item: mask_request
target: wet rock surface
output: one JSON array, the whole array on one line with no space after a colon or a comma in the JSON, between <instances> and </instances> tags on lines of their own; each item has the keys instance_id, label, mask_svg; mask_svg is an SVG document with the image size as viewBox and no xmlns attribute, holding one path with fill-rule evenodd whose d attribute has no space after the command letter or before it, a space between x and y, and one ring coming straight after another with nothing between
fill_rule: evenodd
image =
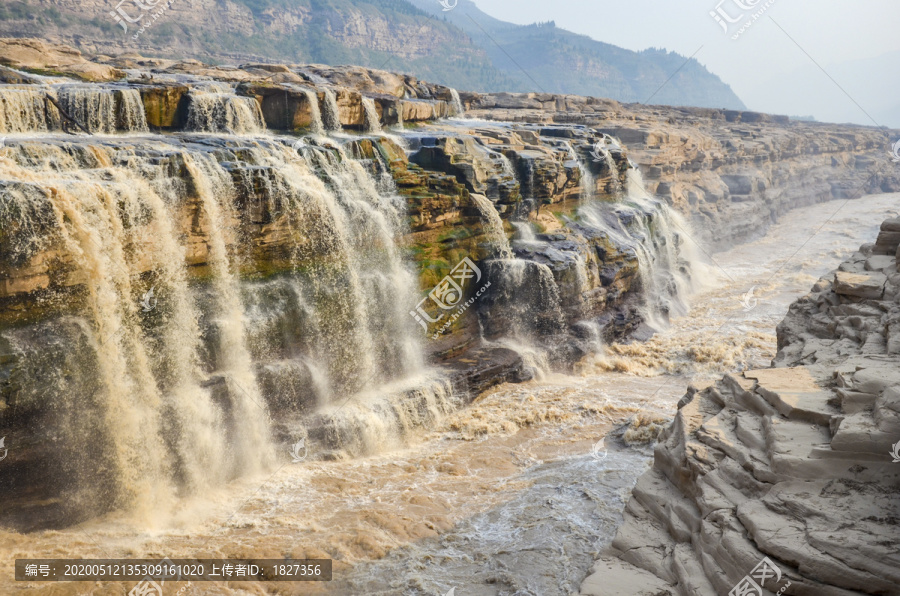
<instances>
[{"instance_id":1,"label":"wet rock surface","mask_svg":"<svg viewBox=\"0 0 900 596\"><path fill-rule=\"evenodd\" d=\"M900 444L900 345L896 340L900 279L896 257L878 253L896 253L896 219L884 222L878 244L865 246L833 274L819 280L810 294L794 303L778 330L779 349L774 368L728 375L704 391L691 390L683 399L674 423L660 435L652 469L639 479L625 511L625 521L608 551L580 590L583 595L634 594L673 595L759 593L810 594L900 594L899 558L893 537L898 535L900 471L895 445ZM629 586L608 592L603 586ZM763 560L772 572L759 571ZM751 592L733 592L738 586Z\"/></svg>"},{"instance_id":2,"label":"wet rock surface","mask_svg":"<svg viewBox=\"0 0 900 596\"><path fill-rule=\"evenodd\" d=\"M175 357L143 370L136 386L166 394L176 385L171 376L214 405L255 400L222 370L221 292L211 280L227 278L249 297L248 350L230 361L250 363L244 379L258 380L259 399L279 415L272 433L286 441L299 420L336 399L393 379L419 359L443 366L446 380L431 393L401 388L395 401L377 406L404 432L502 382L531 379L536 369L517 351L492 344L511 333L546 350L548 364L564 369L601 342L646 334L647 296L661 320L677 308L677 279L688 271L680 250L690 241L675 211L686 213L712 241L738 242L764 230L766 223L793 206L843 195L864 179L870 188L892 189L896 179L882 173L884 132L855 127L812 128L761 115L625 106L609 100L535 94L460 95L468 114L494 121L442 120L460 111L455 90L402 75L358 67L257 64L218 66L135 55L87 60L71 50L28 40L6 41L0 116L2 183L0 201L0 434L38 426L9 463L13 485L29 487L50 450L56 459L39 492L17 497L62 507L66 474L86 475L87 462L67 462L59 445L78 444L98 428L73 438L55 432L61 419L103 410L106 396L122 388L123 371L102 382L92 375L103 357L131 374L146 354L196 344L196 370L181 370ZM478 301L474 284L454 295L466 307L414 339L404 291L426 300L463 259L470 259L494 290ZM900 225L891 222L865 260L848 267L833 284L847 300L884 300L895 287L892 275ZM327 416L314 419L309 437L324 449L363 453L367 447L359 432L371 410L343 427ZM776 411L827 427L834 413L805 395L780 398ZM841 339L878 343L869 327L880 306L848 305ZM157 283L184 296L178 320L140 306ZM20 516L22 529L78 520L55 513ZM872 434L870 420L849 420L838 446ZM888 319L883 342L889 355L900 347L897 321ZM637 192L636 161L661 199ZM869 404L868 392L856 391L848 399L857 410ZM762 154L767 143L739 139L776 138L778 151ZM305 276L308 286L298 291L285 279ZM122 319L108 329L101 318L110 312ZM760 174L742 169L751 162L764 164ZM101 451L109 445L90 436L92 448ZM107 303L97 307L98 284ZM117 339L119 323L130 331Z\"/></svg>"}]
</instances>

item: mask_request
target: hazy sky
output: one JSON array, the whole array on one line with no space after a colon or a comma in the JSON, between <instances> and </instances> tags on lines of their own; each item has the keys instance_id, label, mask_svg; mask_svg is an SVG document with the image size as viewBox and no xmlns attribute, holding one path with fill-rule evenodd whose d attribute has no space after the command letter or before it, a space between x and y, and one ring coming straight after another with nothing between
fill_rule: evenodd
<instances>
[{"instance_id":1,"label":"hazy sky","mask_svg":"<svg viewBox=\"0 0 900 596\"><path fill-rule=\"evenodd\" d=\"M560 27L633 50L659 46L689 56L702 47L695 58L729 84L750 109L799 115L812 114L822 120L840 120L871 124L872 120L813 64L813 60L826 69L858 104L881 124L899 126L889 122L894 109L900 118L900 86L876 83L873 79L889 79L891 83L900 82L900 53L889 60L883 55L900 51L900 0L806 0L725 0L719 6L719 0L473 0L480 9L494 17L521 24L552 20ZM731 36L737 33L738 23L726 34L709 13L720 6L725 14L735 19L745 12L744 22L767 3L771 4L761 17L735 41ZM754 7L744 12L736 3ZM882 56L881 62L866 60ZM861 60L853 65L842 64Z\"/></svg>"}]
</instances>

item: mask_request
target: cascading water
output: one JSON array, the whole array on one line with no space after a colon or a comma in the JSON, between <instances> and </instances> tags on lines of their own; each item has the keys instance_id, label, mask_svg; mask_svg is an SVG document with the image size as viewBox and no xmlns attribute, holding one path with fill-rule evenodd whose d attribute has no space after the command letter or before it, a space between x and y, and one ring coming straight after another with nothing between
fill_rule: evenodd
<instances>
[{"instance_id":1,"label":"cascading water","mask_svg":"<svg viewBox=\"0 0 900 596\"><path fill-rule=\"evenodd\" d=\"M325 129L330 132L337 132L342 130L342 127L339 116L339 110L334 90L326 87L324 90L324 109L323 118Z\"/></svg>"},{"instance_id":2,"label":"cascading water","mask_svg":"<svg viewBox=\"0 0 900 596\"><path fill-rule=\"evenodd\" d=\"M47 106L46 91L42 89L37 89L33 86L22 86L2 85L0 89L0 132L10 133L55 130L59 128L59 116L55 109Z\"/></svg>"},{"instance_id":3,"label":"cascading water","mask_svg":"<svg viewBox=\"0 0 900 596\"><path fill-rule=\"evenodd\" d=\"M506 155L501 152L494 152L501 164L502 171L504 176L509 178L514 181L517 180L516 172L510 160Z\"/></svg>"},{"instance_id":4,"label":"cascading water","mask_svg":"<svg viewBox=\"0 0 900 596\"><path fill-rule=\"evenodd\" d=\"M415 333L403 307L412 297L408 294L415 285L412 275L404 265L396 245L396 237L402 228L404 208L398 197L380 194L374 181L359 163L349 158L338 146L311 146L302 149L302 156L291 157L283 151L258 152L254 157L255 162L266 167L263 191L264 199L279 206L281 216L295 238L290 261L298 275L288 280L302 298L302 303L314 307L302 316L311 323L298 329L299 339L308 345L308 356L316 356L333 393L326 396L326 404L339 396L360 390L369 379L382 380L421 371L423 362L416 349Z\"/></svg>"},{"instance_id":5,"label":"cascading water","mask_svg":"<svg viewBox=\"0 0 900 596\"><path fill-rule=\"evenodd\" d=\"M228 249L229 222L234 218L233 207L235 192L231 178L213 158L207 155L186 155L185 164L208 222L209 263L213 276L217 317L210 324L216 329L219 340L217 365L224 378L230 400L228 409L238 423L232 429L237 454L243 471L263 470L274 458L269 435L267 408L259 391L246 340L246 325L238 282Z\"/></svg>"},{"instance_id":6,"label":"cascading water","mask_svg":"<svg viewBox=\"0 0 900 596\"><path fill-rule=\"evenodd\" d=\"M253 97L236 96L232 90L222 85L211 85L206 90L194 88L188 95L189 101L186 129L191 131L217 133L244 134L260 133L266 129L260 105Z\"/></svg>"},{"instance_id":7,"label":"cascading water","mask_svg":"<svg viewBox=\"0 0 900 596\"><path fill-rule=\"evenodd\" d=\"M310 436L313 444L358 453L390 446L415 427L435 421L461 405L448 380L425 369L420 333L407 311L414 301L415 277L404 262L397 240L406 225L405 201L394 192L385 192L367 170L339 147L323 140L297 150L260 136L253 149L243 149L239 161L223 139L200 151L155 140L116 150L100 145L17 145L3 179L27 181L28 194L15 204L0 200L0 215L19 218L40 199L57 215L50 218L89 292L79 324L95 347L73 368L86 385L68 387L70 447L107 463L108 474L80 468L85 494L80 503L100 503L96 496L108 496L107 506L159 510L175 492L193 493L241 474L264 470L275 460L271 437ZM285 262L280 272L253 282L238 282L239 263L267 247L238 249L237 226L264 220L288 251L269 255L272 263ZM174 224L189 211L201 240L181 237ZM23 246L49 237L34 220L31 231L19 226ZM184 254L205 263L202 283L191 282ZM36 347L24 342L25 359L38 358ZM270 406L281 412L277 423L268 416ZM147 286L156 292L148 310ZM41 168L62 170L49 178Z\"/></svg>"},{"instance_id":8,"label":"cascading water","mask_svg":"<svg viewBox=\"0 0 900 596\"><path fill-rule=\"evenodd\" d=\"M107 89L92 87L81 87L61 86L57 92L59 103L66 113L92 133L100 133L111 134L117 131L146 132L148 128L140 95L136 89Z\"/></svg>"},{"instance_id":9,"label":"cascading water","mask_svg":"<svg viewBox=\"0 0 900 596\"><path fill-rule=\"evenodd\" d=\"M577 153L571 143L566 140L565 145L567 149L568 158L576 163L580 173L581 199L585 202L589 202L594 199L596 191L596 182L593 175L590 170L578 157Z\"/></svg>"},{"instance_id":10,"label":"cascading water","mask_svg":"<svg viewBox=\"0 0 900 596\"><path fill-rule=\"evenodd\" d=\"M66 290L78 295L56 335L65 348L68 379L55 390L70 425L62 432L68 446L106 465L100 471L75 463L83 483L77 500L84 505L96 494L104 506L152 511L167 508L173 494L194 494L238 476L269 468L277 458L273 445L302 435L315 450L333 449L356 455L394 445L414 428L429 425L460 406L461 396L446 377L426 368L421 333L409 312L418 283L403 258L399 238L406 233L406 201L395 192L387 163L365 165L350 157L364 155L360 141L350 151L319 135L291 148L291 140L267 135L257 100L235 95L231 86L215 84L189 91L188 129L219 135L148 135L117 141L15 143L5 149L4 182L15 180L20 200L8 214L0 193L0 218L45 205L50 220L21 218L15 236L25 245L53 240L68 273ZM596 262L578 252L556 251L575 265L566 279L552 258L516 259L494 201L472 193L493 256L482 264L492 286L479 305L492 315L481 320L485 341L515 349L536 376L553 367L553 342L565 334L569 303L564 316L560 287L586 293L596 286ZM676 311L664 298L679 292L676 226L661 204L635 190L619 205L595 206L582 218L634 249L646 270L644 283L658 299L648 303L648 316ZM60 104L94 132L147 130L138 94L110 87L88 96L75 86L60 90ZM0 90L6 128L27 131L59 129L39 93ZM482 156L507 193L490 186L485 192L504 206L518 188L515 168L505 155L480 144ZM327 89L320 113L314 91L306 89L314 130L340 130L335 93ZM0 343L23 354L23 370L40 370L39 347L24 332L4 330ZM517 222L516 253L556 250L549 231L538 240L530 224ZM374 100L364 98L367 129L380 131ZM583 341L595 346L600 333L587 322ZM533 163L523 168L533 188ZM147 302L150 289L160 304ZM229 133L256 134L250 140Z\"/></svg>"},{"instance_id":11,"label":"cascading water","mask_svg":"<svg viewBox=\"0 0 900 596\"><path fill-rule=\"evenodd\" d=\"M66 113L92 133L110 134L117 132L147 132L148 128L140 93L134 89L72 86L68 85L36 88L22 88L14 86L4 86L0 91L0 132L41 132L61 130L62 120L58 110L48 98L55 98Z\"/></svg>"},{"instance_id":12,"label":"cascading water","mask_svg":"<svg viewBox=\"0 0 900 596\"><path fill-rule=\"evenodd\" d=\"M540 248L546 246L547 243L537 239L537 237L531 223L527 221L516 221L511 223L516 230L516 236L513 241L526 247Z\"/></svg>"},{"instance_id":13,"label":"cascading water","mask_svg":"<svg viewBox=\"0 0 900 596\"><path fill-rule=\"evenodd\" d=\"M404 108L402 99L397 101L397 112L398 118L396 126L398 130L402 131L404 127Z\"/></svg>"},{"instance_id":14,"label":"cascading water","mask_svg":"<svg viewBox=\"0 0 900 596\"><path fill-rule=\"evenodd\" d=\"M378 115L374 100L372 98L362 97L361 99L364 115L365 128L366 132L375 133L382 132L381 124Z\"/></svg>"},{"instance_id":15,"label":"cascading water","mask_svg":"<svg viewBox=\"0 0 900 596\"><path fill-rule=\"evenodd\" d=\"M450 88L451 98L451 112L453 116L463 116L465 113L465 109L461 101L460 96L458 92L455 88Z\"/></svg>"},{"instance_id":16,"label":"cascading water","mask_svg":"<svg viewBox=\"0 0 900 596\"><path fill-rule=\"evenodd\" d=\"M608 135L604 134L602 140L597 142L592 149L591 154L595 162L603 162L608 176L610 177L610 189L612 196L620 196L625 190L621 182L619 175L619 169L612 154L612 150L616 150L621 151L621 147L616 139Z\"/></svg>"},{"instance_id":17,"label":"cascading water","mask_svg":"<svg viewBox=\"0 0 900 596\"><path fill-rule=\"evenodd\" d=\"M302 91L306 97L308 103L310 107L311 121L309 129L312 134L323 134L325 131L317 94L315 90L303 87Z\"/></svg>"},{"instance_id":18,"label":"cascading water","mask_svg":"<svg viewBox=\"0 0 900 596\"><path fill-rule=\"evenodd\" d=\"M513 254L509 241L504 230L502 220L493 203L488 199L481 195L473 194L471 197L479 212L484 225L485 233L493 249L500 259L513 259Z\"/></svg>"},{"instance_id":19,"label":"cascading water","mask_svg":"<svg viewBox=\"0 0 900 596\"><path fill-rule=\"evenodd\" d=\"M191 494L240 474L263 470L274 461L268 437L265 408L249 370L237 289L226 252L223 212L229 211L222 186L213 190L208 178L193 162L198 158L169 149L169 160L153 163L135 152L101 146L35 145L19 147L2 171L4 179L26 181L35 191L31 195L55 214L55 225L32 226L31 233L58 239L60 250L71 259L79 280L87 288L81 317L73 319L84 339L75 336L66 341L89 344L68 366L75 385L51 388L62 392L60 426L71 450L90 456L93 467L64 461L57 472L68 476L73 512L121 506L148 515L166 508L176 489ZM197 293L189 283L184 248L172 213L185 198L184 181L169 174L169 164L182 160L192 175L192 188L198 193L209 241L212 287L204 315L216 322L215 362L203 364ZM20 341L24 359L40 358L38 347ZM38 153L54 174L36 168ZM209 389L222 376L221 390ZM2 200L9 206L14 194ZM18 242L29 244L25 235Z\"/></svg>"},{"instance_id":20,"label":"cascading water","mask_svg":"<svg viewBox=\"0 0 900 596\"><path fill-rule=\"evenodd\" d=\"M691 273L702 261L691 243L683 241L688 225L681 216L662 202L650 196L644 188L639 173L635 168L627 171L627 192L621 201L614 203L595 202L582 206L578 211L584 223L607 234L617 244L633 251L639 263L639 271L646 303L642 316L652 328L659 330L667 327L669 317L686 314L688 310L686 299L696 288L699 281Z\"/></svg>"},{"instance_id":21,"label":"cascading water","mask_svg":"<svg viewBox=\"0 0 900 596\"><path fill-rule=\"evenodd\" d=\"M489 315L481 317L481 324L487 344L500 346L515 351L534 377L543 378L551 369L550 355L543 345L548 338L564 332L565 321L561 308L559 290L552 272L546 264L520 259L498 259L486 261L487 275L492 281L491 292L486 295L484 305Z\"/></svg>"},{"instance_id":22,"label":"cascading water","mask_svg":"<svg viewBox=\"0 0 900 596\"><path fill-rule=\"evenodd\" d=\"M548 355L544 349L538 346L540 338L563 331L564 321L560 304L559 291L552 272L545 264L515 258L509 241L503 228L503 222L493 203L482 195L472 194L471 198L479 210L486 235L497 258L486 261L487 275L492 281L492 290L484 300L482 313L490 313L481 318L482 329L489 345L498 345L512 350L519 354L532 376L543 377L551 368Z\"/></svg>"}]
</instances>

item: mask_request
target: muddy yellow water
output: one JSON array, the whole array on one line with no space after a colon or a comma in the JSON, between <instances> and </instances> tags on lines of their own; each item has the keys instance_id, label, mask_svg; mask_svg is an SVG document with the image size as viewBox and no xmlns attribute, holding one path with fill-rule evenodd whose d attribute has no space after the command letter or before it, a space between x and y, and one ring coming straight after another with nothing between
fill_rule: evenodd
<instances>
[{"instance_id":1,"label":"muddy yellow water","mask_svg":"<svg viewBox=\"0 0 900 596\"><path fill-rule=\"evenodd\" d=\"M688 383L703 383L725 372L768 365L775 352L775 327L791 303L863 242L873 241L878 222L897 212L898 195L883 195L845 203L836 202L795 211L760 240L712 255L704 278L706 288L692 298L692 311L646 342L610 346L580 363L574 375L545 374L540 380L500 386L478 397L472 405L444 417L432 428L410 435L403 446L355 460L293 462L286 452L275 470L244 478L190 500L175 501L168 510L137 514L115 513L63 530L22 534L0 530L0 594L124 594L134 585L118 582L32 583L12 581L15 558L333 558L332 583L166 583L164 594L375 594L536 595L567 594L577 590L597 553L611 542L631 487L653 458L650 440L672 414Z\"/></svg>"}]
</instances>

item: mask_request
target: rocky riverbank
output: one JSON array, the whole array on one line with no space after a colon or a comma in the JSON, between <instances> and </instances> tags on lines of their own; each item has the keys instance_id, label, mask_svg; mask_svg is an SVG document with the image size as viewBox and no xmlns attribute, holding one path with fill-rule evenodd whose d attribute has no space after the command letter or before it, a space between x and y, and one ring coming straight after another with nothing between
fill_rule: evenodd
<instances>
[{"instance_id":1,"label":"rocky riverbank","mask_svg":"<svg viewBox=\"0 0 900 596\"><path fill-rule=\"evenodd\" d=\"M865 245L836 271L820 280L808 295L795 302L778 331L779 352L773 368L728 375L704 390L691 389L681 402L674 423L660 435L652 469L640 478L625 511L625 519L607 555L599 560L580 591L584 595L795 594L799 595L900 594L900 561L893 537L898 536L900 469L900 344L897 337L900 312L900 219L885 220L875 243Z\"/></svg>"}]
</instances>

